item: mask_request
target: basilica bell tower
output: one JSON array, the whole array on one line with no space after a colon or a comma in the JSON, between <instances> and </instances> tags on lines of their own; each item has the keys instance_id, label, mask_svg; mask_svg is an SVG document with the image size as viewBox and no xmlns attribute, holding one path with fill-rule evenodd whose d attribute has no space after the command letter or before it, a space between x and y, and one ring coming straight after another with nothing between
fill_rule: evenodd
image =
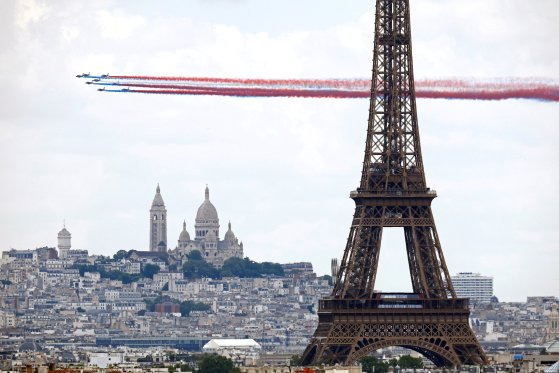
<instances>
[{"instance_id":1,"label":"basilica bell tower","mask_svg":"<svg viewBox=\"0 0 559 373\"><path fill-rule=\"evenodd\" d=\"M150 244L149 249L153 252L167 252L167 229L166 231L167 224L166 217L167 213L163 199L160 193L160 188L158 183L156 190L156 193L154 197L150 211Z\"/></svg>"}]
</instances>

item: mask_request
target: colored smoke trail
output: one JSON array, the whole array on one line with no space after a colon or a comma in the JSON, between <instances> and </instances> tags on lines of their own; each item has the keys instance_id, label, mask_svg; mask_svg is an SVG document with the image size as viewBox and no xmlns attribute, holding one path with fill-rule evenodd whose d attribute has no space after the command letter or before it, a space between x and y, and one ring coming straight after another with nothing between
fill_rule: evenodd
<instances>
[{"instance_id":1,"label":"colored smoke trail","mask_svg":"<svg viewBox=\"0 0 559 373\"><path fill-rule=\"evenodd\" d=\"M83 74L77 77L91 79L87 84L100 85L107 89L99 89L108 92L119 92L153 94L196 95L212 95L242 97L291 97L314 98L370 98L370 80L362 79L250 79L195 77L121 76L113 76L105 75L95 76ZM483 100L532 99L547 101L559 102L559 80L547 79L497 79L477 80L455 79L440 79L415 81L415 91L418 98ZM379 83L377 93L383 95L383 86ZM409 89L401 95L410 94Z\"/></svg>"}]
</instances>

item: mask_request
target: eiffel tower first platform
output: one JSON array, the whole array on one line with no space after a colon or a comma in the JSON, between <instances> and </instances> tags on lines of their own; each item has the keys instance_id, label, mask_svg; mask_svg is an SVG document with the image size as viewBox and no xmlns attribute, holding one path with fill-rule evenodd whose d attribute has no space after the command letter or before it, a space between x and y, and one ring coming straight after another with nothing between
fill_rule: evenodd
<instances>
[{"instance_id":1,"label":"eiffel tower first platform","mask_svg":"<svg viewBox=\"0 0 559 373\"><path fill-rule=\"evenodd\" d=\"M355 201L356 207L347 243L331 296L319 301L319 325L302 358L304 365L323 363L332 364L350 364L380 348L399 346L418 351L438 366L483 365L487 363L485 355L470 327L468 300L456 296L444 258L431 209L431 203L437 193L427 188L421 152L416 107L412 54L409 0L376 0L375 36L371 95L364 161L360 187L349 196ZM413 293L379 293L374 290L383 227L403 227Z\"/></svg>"}]
</instances>

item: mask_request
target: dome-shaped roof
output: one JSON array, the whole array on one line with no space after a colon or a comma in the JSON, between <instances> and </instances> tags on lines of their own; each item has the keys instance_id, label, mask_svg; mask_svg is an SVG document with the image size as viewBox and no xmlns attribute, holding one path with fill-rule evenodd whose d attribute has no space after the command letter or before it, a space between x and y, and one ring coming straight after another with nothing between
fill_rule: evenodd
<instances>
[{"instance_id":1,"label":"dome-shaped roof","mask_svg":"<svg viewBox=\"0 0 559 373\"><path fill-rule=\"evenodd\" d=\"M205 200L198 209L196 217L196 221L205 221L218 220L218 216L217 211L213 204L209 201L209 189L206 185L205 196Z\"/></svg>"},{"instance_id":2,"label":"dome-shaped roof","mask_svg":"<svg viewBox=\"0 0 559 373\"><path fill-rule=\"evenodd\" d=\"M178 242L185 242L190 241L190 236L186 229L186 223L187 222L183 221L183 229L179 236Z\"/></svg>"},{"instance_id":3,"label":"dome-shaped roof","mask_svg":"<svg viewBox=\"0 0 559 373\"><path fill-rule=\"evenodd\" d=\"M156 193L153 200L152 205L152 207L164 207L164 202L160 193L160 188L158 183L156 190Z\"/></svg>"},{"instance_id":4,"label":"dome-shaped roof","mask_svg":"<svg viewBox=\"0 0 559 373\"><path fill-rule=\"evenodd\" d=\"M229 222L228 225L228 230L225 234L224 239L225 241L234 242L236 241L236 237L232 231L231 228L231 222Z\"/></svg>"},{"instance_id":5,"label":"dome-shaped roof","mask_svg":"<svg viewBox=\"0 0 559 373\"><path fill-rule=\"evenodd\" d=\"M42 351L42 347L37 343L33 341L27 341L23 343L22 343L19 348L19 352L34 351Z\"/></svg>"},{"instance_id":6,"label":"dome-shaped roof","mask_svg":"<svg viewBox=\"0 0 559 373\"><path fill-rule=\"evenodd\" d=\"M71 233L64 227L60 232L59 230L58 237L64 237L62 236L70 237L71 235Z\"/></svg>"}]
</instances>

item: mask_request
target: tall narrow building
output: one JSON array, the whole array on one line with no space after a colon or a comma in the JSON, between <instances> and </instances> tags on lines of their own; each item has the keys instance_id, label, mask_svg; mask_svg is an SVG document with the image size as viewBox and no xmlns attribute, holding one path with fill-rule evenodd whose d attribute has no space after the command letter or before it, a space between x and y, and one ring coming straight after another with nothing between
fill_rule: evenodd
<instances>
[{"instance_id":1,"label":"tall narrow building","mask_svg":"<svg viewBox=\"0 0 559 373\"><path fill-rule=\"evenodd\" d=\"M156 193L154 197L150 211L150 244L149 249L153 252L167 252L167 234L166 213L167 213L162 196L161 196L159 184L157 184Z\"/></svg>"},{"instance_id":2,"label":"tall narrow building","mask_svg":"<svg viewBox=\"0 0 559 373\"><path fill-rule=\"evenodd\" d=\"M57 237L58 239L58 244L59 258L62 259L66 259L67 257L68 252L71 248L71 233L66 229L65 224L64 225L63 229L59 232Z\"/></svg>"}]
</instances>

